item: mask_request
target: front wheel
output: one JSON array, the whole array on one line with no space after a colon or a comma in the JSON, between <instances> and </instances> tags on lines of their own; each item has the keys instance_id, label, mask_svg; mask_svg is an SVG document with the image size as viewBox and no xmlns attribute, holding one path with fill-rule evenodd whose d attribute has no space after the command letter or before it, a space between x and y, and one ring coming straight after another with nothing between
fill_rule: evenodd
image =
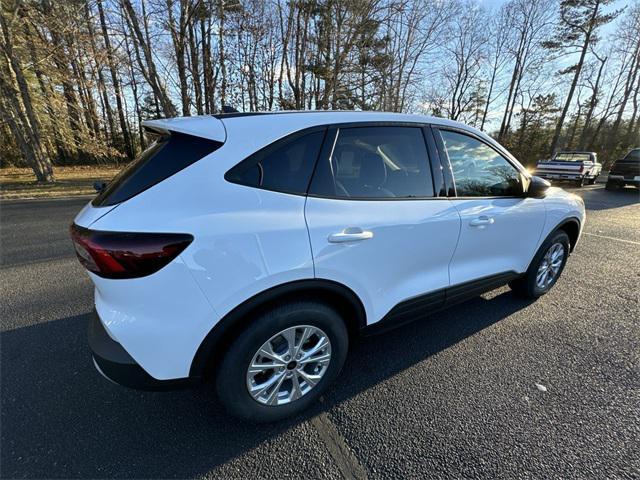
<instances>
[{"instance_id":1,"label":"front wheel","mask_svg":"<svg viewBox=\"0 0 640 480\"><path fill-rule=\"evenodd\" d=\"M524 276L516 280L509 283L509 285L515 294L528 298L535 299L545 294L554 286L561 274L566 264L569 254L569 249L570 241L568 235L563 231L558 231L552 235L545 241L536 254Z\"/></svg>"},{"instance_id":2,"label":"front wheel","mask_svg":"<svg viewBox=\"0 0 640 480\"><path fill-rule=\"evenodd\" d=\"M337 312L325 304L313 302L297 302L282 305L253 320L250 325L231 345L220 366L216 381L216 389L219 398L229 412L243 419L260 423L276 421L301 412L320 396L338 375L344 363L348 348L348 333L344 322Z\"/></svg>"},{"instance_id":3,"label":"front wheel","mask_svg":"<svg viewBox=\"0 0 640 480\"><path fill-rule=\"evenodd\" d=\"M581 178L575 181L575 185L579 188L583 187L584 185L585 179L586 178L582 177Z\"/></svg>"}]
</instances>

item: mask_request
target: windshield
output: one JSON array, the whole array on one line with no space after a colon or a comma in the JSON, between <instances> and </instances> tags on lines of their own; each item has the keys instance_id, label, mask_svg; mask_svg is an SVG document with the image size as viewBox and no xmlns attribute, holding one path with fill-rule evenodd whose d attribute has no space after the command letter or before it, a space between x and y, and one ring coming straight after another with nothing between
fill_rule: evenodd
<instances>
[{"instance_id":1,"label":"windshield","mask_svg":"<svg viewBox=\"0 0 640 480\"><path fill-rule=\"evenodd\" d=\"M590 154L586 153L560 153L555 156L554 160L561 161L582 162L591 160Z\"/></svg>"}]
</instances>

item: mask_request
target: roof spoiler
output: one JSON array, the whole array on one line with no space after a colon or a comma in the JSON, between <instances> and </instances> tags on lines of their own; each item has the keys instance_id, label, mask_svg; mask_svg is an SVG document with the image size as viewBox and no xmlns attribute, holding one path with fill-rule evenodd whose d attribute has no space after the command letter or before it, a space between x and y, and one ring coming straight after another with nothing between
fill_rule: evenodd
<instances>
[{"instance_id":1,"label":"roof spoiler","mask_svg":"<svg viewBox=\"0 0 640 480\"><path fill-rule=\"evenodd\" d=\"M181 117L165 119L147 120L142 122L142 125L146 130L163 135L169 134L175 132L200 137L222 143L226 141L226 131L223 122L213 116L203 115L204 116Z\"/></svg>"}]
</instances>

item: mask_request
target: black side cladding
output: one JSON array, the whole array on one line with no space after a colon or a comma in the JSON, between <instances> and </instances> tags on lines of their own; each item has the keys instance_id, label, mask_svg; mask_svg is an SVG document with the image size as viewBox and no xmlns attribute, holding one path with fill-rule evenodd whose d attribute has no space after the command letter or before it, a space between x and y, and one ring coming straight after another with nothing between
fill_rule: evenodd
<instances>
[{"instance_id":1,"label":"black side cladding","mask_svg":"<svg viewBox=\"0 0 640 480\"><path fill-rule=\"evenodd\" d=\"M111 206L126 201L196 162L219 148L222 143L203 138L181 133L172 132L170 135L162 136L119 173L92 202L94 207Z\"/></svg>"}]
</instances>

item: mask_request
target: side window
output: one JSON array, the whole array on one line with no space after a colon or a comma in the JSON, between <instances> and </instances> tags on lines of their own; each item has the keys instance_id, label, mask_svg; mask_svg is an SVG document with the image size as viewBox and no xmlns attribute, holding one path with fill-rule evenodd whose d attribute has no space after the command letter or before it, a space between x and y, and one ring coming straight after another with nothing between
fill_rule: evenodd
<instances>
[{"instance_id":1,"label":"side window","mask_svg":"<svg viewBox=\"0 0 640 480\"><path fill-rule=\"evenodd\" d=\"M317 168L310 192L320 196L366 199L432 197L434 193L425 141L421 127L354 127L339 129L331 157L328 161L322 159Z\"/></svg>"},{"instance_id":2,"label":"side window","mask_svg":"<svg viewBox=\"0 0 640 480\"><path fill-rule=\"evenodd\" d=\"M254 187L299 194L305 194L324 138L325 129L307 133L295 134L264 148L246 159L228 171L225 177L228 181Z\"/></svg>"},{"instance_id":3,"label":"side window","mask_svg":"<svg viewBox=\"0 0 640 480\"><path fill-rule=\"evenodd\" d=\"M470 136L447 130L440 131L452 168L458 196L516 196L522 194L521 176L519 171L508 161L488 145Z\"/></svg>"}]
</instances>

